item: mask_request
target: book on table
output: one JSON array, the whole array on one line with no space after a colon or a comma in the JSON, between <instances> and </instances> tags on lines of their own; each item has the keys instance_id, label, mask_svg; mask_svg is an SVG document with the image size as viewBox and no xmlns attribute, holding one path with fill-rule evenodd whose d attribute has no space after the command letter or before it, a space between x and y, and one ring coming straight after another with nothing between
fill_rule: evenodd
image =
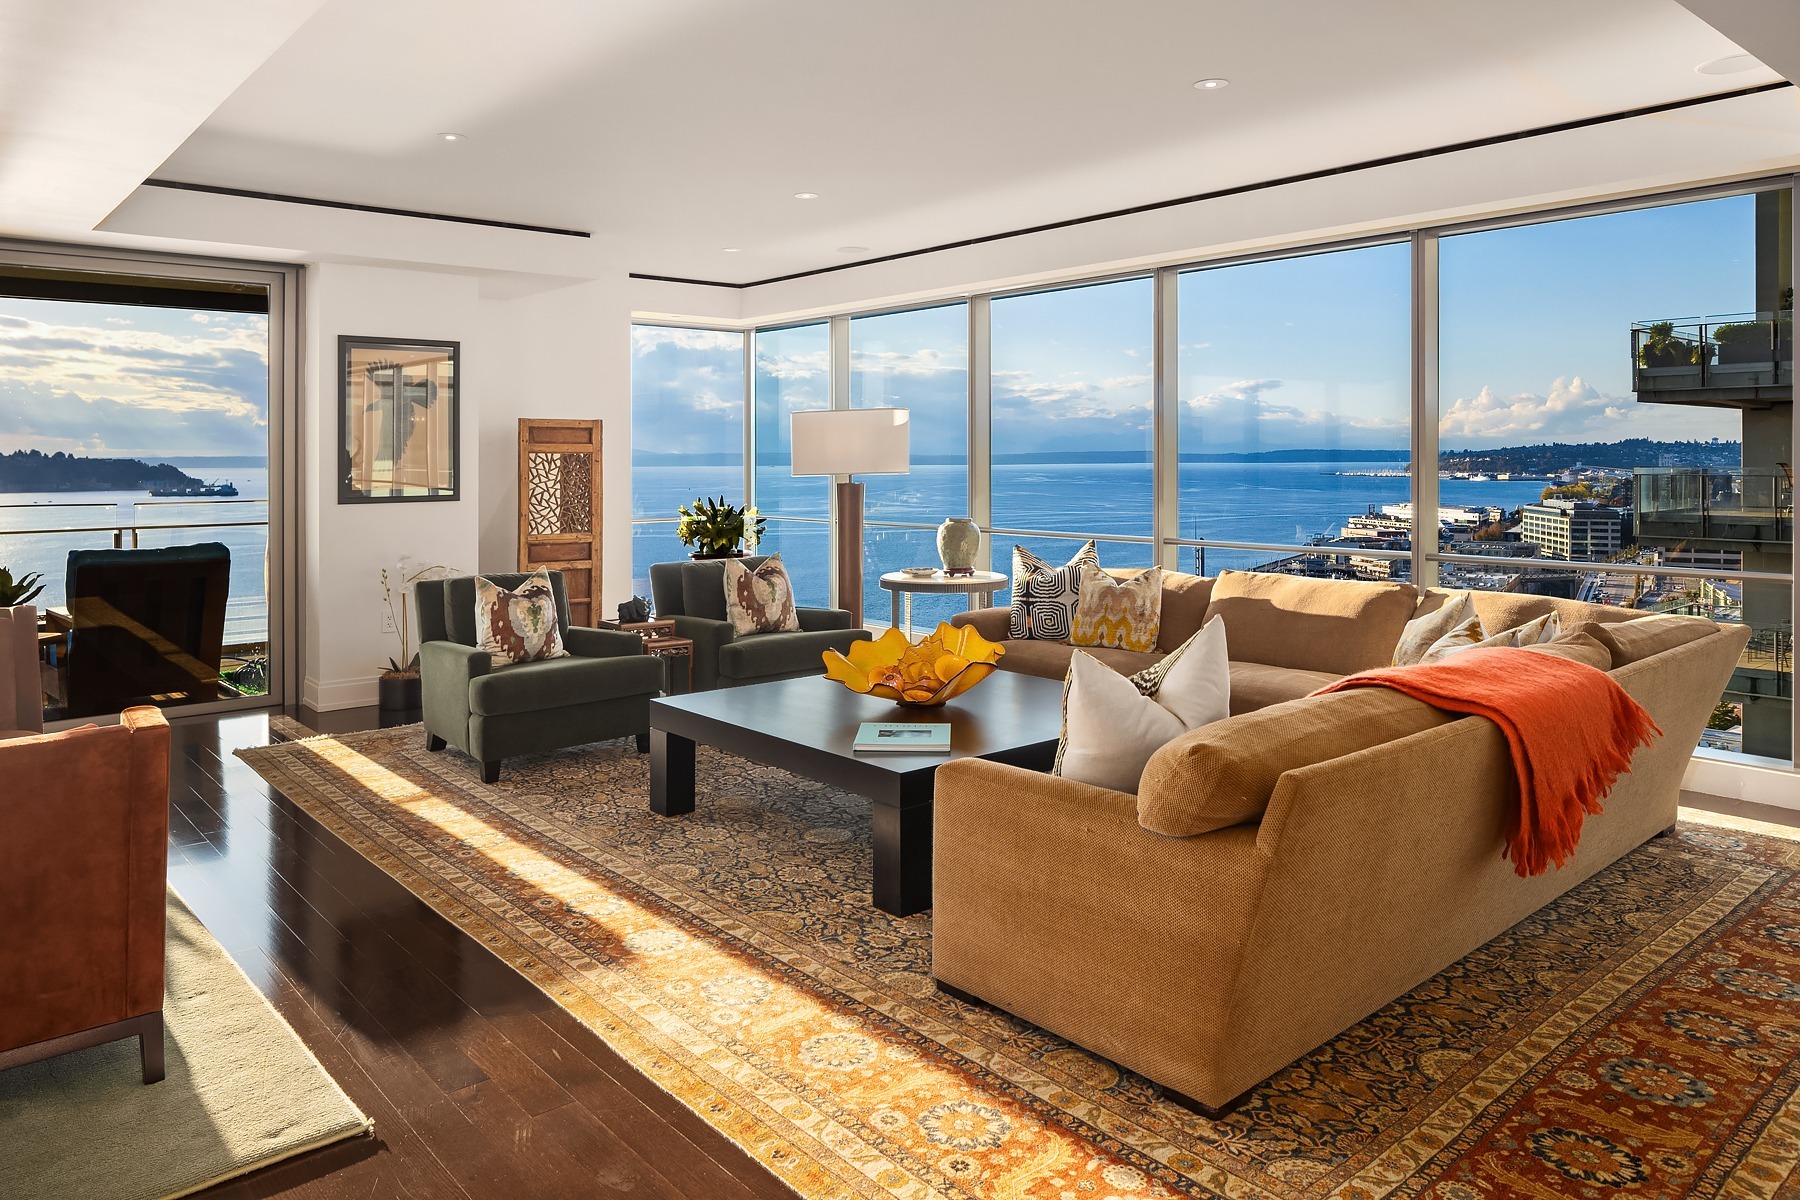
<instances>
[{"instance_id":1,"label":"book on table","mask_svg":"<svg viewBox=\"0 0 1800 1200\"><path fill-rule=\"evenodd\" d=\"M947 723L919 723L865 722L860 724L853 746L854 752L925 753L949 753L951 726Z\"/></svg>"}]
</instances>

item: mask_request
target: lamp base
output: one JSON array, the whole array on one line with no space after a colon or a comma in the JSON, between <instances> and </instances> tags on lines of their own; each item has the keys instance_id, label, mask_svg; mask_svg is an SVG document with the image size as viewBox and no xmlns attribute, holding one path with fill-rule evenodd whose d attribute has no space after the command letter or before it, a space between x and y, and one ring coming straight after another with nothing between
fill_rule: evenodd
<instances>
[{"instance_id":1,"label":"lamp base","mask_svg":"<svg viewBox=\"0 0 1800 1200\"><path fill-rule=\"evenodd\" d=\"M837 565L839 606L849 611L853 628L861 628L863 624L863 535L864 487L863 483L847 480L836 485L838 516Z\"/></svg>"}]
</instances>

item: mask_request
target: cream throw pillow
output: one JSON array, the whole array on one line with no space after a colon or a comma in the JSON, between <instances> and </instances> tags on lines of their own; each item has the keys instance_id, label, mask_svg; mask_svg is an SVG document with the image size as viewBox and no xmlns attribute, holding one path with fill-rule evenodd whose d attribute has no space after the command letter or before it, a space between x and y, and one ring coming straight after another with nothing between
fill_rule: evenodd
<instances>
[{"instance_id":1,"label":"cream throw pillow","mask_svg":"<svg viewBox=\"0 0 1800 1200\"><path fill-rule=\"evenodd\" d=\"M476 576L476 634L479 648L489 653L492 666L497 668L521 663L570 656L562 643L554 593L547 571L539 570L526 579L516 591L509 591L480 576Z\"/></svg>"},{"instance_id":2,"label":"cream throw pillow","mask_svg":"<svg viewBox=\"0 0 1800 1200\"><path fill-rule=\"evenodd\" d=\"M1410 665L1424 661L1425 655L1442 639L1472 620L1479 621L1471 595L1467 590L1450 594L1437 610L1411 620L1405 625L1391 663L1395 666Z\"/></svg>"},{"instance_id":3,"label":"cream throw pillow","mask_svg":"<svg viewBox=\"0 0 1800 1200\"><path fill-rule=\"evenodd\" d=\"M742 635L773 632L800 631L791 582L780 559L780 553L776 553L752 569L739 560L725 559L723 576L727 617L736 633Z\"/></svg>"},{"instance_id":4,"label":"cream throw pillow","mask_svg":"<svg viewBox=\"0 0 1800 1200\"><path fill-rule=\"evenodd\" d=\"M1079 589L1071 640L1075 646L1110 647L1138 652L1149 652L1155 648L1160 630L1163 574L1161 567L1154 567L1120 583L1098 568L1084 564L1079 567Z\"/></svg>"},{"instance_id":5,"label":"cream throw pillow","mask_svg":"<svg viewBox=\"0 0 1800 1200\"><path fill-rule=\"evenodd\" d=\"M1429 648L1418 662L1431 663L1467 649L1504 647L1521 648L1551 642L1561 635L1560 616L1553 611L1517 627L1492 634L1487 633L1478 616L1472 615Z\"/></svg>"},{"instance_id":6,"label":"cream throw pillow","mask_svg":"<svg viewBox=\"0 0 1800 1200\"><path fill-rule=\"evenodd\" d=\"M1064 691L1064 723L1053 773L1117 791L1135 794L1145 766L1158 749L1183 733L1229 717L1230 672L1224 622L1215 616L1196 634L1154 666L1127 678L1079 649L1073 653Z\"/></svg>"}]
</instances>

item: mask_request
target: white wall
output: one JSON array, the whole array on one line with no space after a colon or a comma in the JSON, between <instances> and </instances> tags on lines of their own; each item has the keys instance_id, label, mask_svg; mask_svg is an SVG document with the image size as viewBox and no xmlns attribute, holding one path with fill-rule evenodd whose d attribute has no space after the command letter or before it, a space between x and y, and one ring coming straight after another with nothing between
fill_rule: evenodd
<instances>
[{"instance_id":1,"label":"white wall","mask_svg":"<svg viewBox=\"0 0 1800 1200\"><path fill-rule=\"evenodd\" d=\"M477 557L480 501L478 481L483 452L477 415L499 356L490 342L475 277L335 263L319 263L308 267L304 286L306 310L302 467L302 702L322 710L374 703L377 675L388 657L400 653L394 636L383 631L379 575L405 555L420 563L472 568ZM337 338L344 335L461 341L459 388L463 397L460 447L463 490L456 501L340 505L337 500Z\"/></svg>"}]
</instances>

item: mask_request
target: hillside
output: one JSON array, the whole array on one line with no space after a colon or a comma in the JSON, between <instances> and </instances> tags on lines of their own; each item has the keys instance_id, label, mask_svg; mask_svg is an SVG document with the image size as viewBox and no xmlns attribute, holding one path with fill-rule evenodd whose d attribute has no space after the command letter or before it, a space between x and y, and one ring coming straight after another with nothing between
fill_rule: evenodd
<instances>
[{"instance_id":1,"label":"hillside","mask_svg":"<svg viewBox=\"0 0 1800 1200\"><path fill-rule=\"evenodd\" d=\"M1478 450L1441 448L1440 470L1494 473L1550 474L1579 465L1591 467L1622 468L1668 466L1707 467L1736 467L1742 462L1742 446L1737 441L1673 442L1637 438L1607 443L1553 443Z\"/></svg>"},{"instance_id":2,"label":"hillside","mask_svg":"<svg viewBox=\"0 0 1800 1200\"><path fill-rule=\"evenodd\" d=\"M61 452L49 455L33 450L0 455L0 493L31 492L131 491L169 485L200 485L198 481L173 466L161 463L149 464L135 459L95 458L68 455Z\"/></svg>"}]
</instances>

